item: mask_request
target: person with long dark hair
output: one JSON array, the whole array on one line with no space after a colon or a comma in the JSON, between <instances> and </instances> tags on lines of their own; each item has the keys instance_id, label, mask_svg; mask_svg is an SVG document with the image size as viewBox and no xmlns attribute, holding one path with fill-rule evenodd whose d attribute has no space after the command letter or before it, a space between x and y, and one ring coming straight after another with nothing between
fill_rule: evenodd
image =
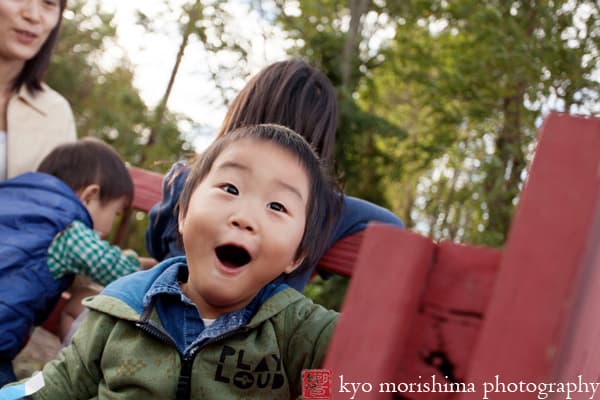
<instances>
[{"instance_id":1,"label":"person with long dark hair","mask_svg":"<svg viewBox=\"0 0 600 400\"><path fill-rule=\"evenodd\" d=\"M301 59L291 59L271 64L252 77L231 103L221 126L216 135L219 138L240 127L266 123L277 124L290 128L305 138L311 145L324 163L331 168L333 162L337 121L337 102L334 87L323 72ZM178 162L171 169L163 181L163 192L162 201L153 207L149 215L149 223L146 233L146 248L152 257L160 261L167 258L184 254L184 249L178 237L177 207L181 191L191 168L187 162ZM371 220L403 227L401 220L389 210L364 200L349 196L344 196L342 210L324 250L326 250L338 240L348 235L364 229ZM283 277L284 282L301 293L314 272L316 262Z\"/></svg>"},{"instance_id":2,"label":"person with long dark hair","mask_svg":"<svg viewBox=\"0 0 600 400\"><path fill-rule=\"evenodd\" d=\"M66 6L66 0L0 0L0 181L27 172L34 171L45 156L59 144L76 141L76 130L72 111L67 101L59 94L43 82L59 33L63 12Z\"/></svg>"}]
</instances>

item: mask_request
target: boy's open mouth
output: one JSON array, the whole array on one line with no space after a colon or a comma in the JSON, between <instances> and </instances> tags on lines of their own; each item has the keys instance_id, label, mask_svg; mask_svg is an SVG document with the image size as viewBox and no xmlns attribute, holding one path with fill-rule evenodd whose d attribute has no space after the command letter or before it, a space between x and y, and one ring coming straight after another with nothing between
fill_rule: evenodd
<instances>
[{"instance_id":1,"label":"boy's open mouth","mask_svg":"<svg viewBox=\"0 0 600 400\"><path fill-rule=\"evenodd\" d=\"M247 264L251 261L251 257L247 250L242 247L230 244L218 246L215 250L217 256L220 262L225 266L231 268L238 268L243 266Z\"/></svg>"}]
</instances>

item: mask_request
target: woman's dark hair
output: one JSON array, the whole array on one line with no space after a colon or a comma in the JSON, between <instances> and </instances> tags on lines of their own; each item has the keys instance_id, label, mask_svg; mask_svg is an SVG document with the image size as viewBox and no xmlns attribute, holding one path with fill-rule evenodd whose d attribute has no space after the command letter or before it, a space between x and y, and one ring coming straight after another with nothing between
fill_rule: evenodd
<instances>
[{"instance_id":1,"label":"woman's dark hair","mask_svg":"<svg viewBox=\"0 0 600 400\"><path fill-rule=\"evenodd\" d=\"M19 90L24 84L32 95L43 89L41 84L50 64L51 57L57 41L61 25L64 10L66 7L67 0L59 0L60 11L58 21L56 25L36 55L32 58L26 61L23 68L15 80L13 87L14 92Z\"/></svg>"},{"instance_id":2,"label":"woman's dark hair","mask_svg":"<svg viewBox=\"0 0 600 400\"><path fill-rule=\"evenodd\" d=\"M294 155L305 169L310 179L309 198L307 202L307 214L304 233L295 255L296 262L305 256L304 265L309 266L315 265L327 249L330 236L333 226L338 217L341 207L342 196L337 189L335 181L328 173L328 169L320 160L314 150L302 136L283 126L272 124L259 125L242 127L216 139L193 165L180 197L179 208L183 217L186 215L191 197L197 186L205 179L219 155L231 144L243 139L271 142Z\"/></svg>"},{"instance_id":3,"label":"woman's dark hair","mask_svg":"<svg viewBox=\"0 0 600 400\"><path fill-rule=\"evenodd\" d=\"M98 184L100 188L100 201L104 203L125 197L128 203L132 201L134 193L134 184L126 166L117 152L111 146L96 138L88 137L73 143L69 143L58 146L46 156L36 171L53 175L69 186L72 190L76 192L92 184Z\"/></svg>"},{"instance_id":4,"label":"woman's dark hair","mask_svg":"<svg viewBox=\"0 0 600 400\"><path fill-rule=\"evenodd\" d=\"M319 156L324 162L331 163L334 154L335 136L337 121L337 102L334 88L325 74L301 59L292 59L271 64L263 69L250 80L231 103L217 136L221 136L240 127L251 125L271 123L288 127L302 136L313 146Z\"/></svg>"}]
</instances>

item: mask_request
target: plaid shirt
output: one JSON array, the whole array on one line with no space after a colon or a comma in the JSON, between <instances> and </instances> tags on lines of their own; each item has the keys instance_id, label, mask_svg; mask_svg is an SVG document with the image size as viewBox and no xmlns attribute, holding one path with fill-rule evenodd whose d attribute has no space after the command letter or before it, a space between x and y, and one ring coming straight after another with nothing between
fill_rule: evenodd
<instances>
[{"instance_id":1,"label":"plaid shirt","mask_svg":"<svg viewBox=\"0 0 600 400\"><path fill-rule=\"evenodd\" d=\"M48 260L48 266L54 278L58 279L69 273L82 274L102 285L106 285L123 276L139 270L140 263L136 256L125 255L118 246L112 246L106 241L102 240L98 234L80 221L74 221L63 231L56 236L49 247Z\"/></svg>"}]
</instances>

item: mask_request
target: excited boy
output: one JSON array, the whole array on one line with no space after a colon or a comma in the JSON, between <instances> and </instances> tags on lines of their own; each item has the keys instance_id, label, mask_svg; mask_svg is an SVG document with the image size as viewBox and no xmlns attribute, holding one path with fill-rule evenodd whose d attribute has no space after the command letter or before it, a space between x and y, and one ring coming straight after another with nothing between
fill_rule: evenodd
<instances>
[{"instance_id":1,"label":"excited boy","mask_svg":"<svg viewBox=\"0 0 600 400\"><path fill-rule=\"evenodd\" d=\"M227 399L290 399L301 395L301 369L318 368L321 364L338 314L316 305L295 290L274 282L280 275L292 273L305 261L311 266L322 254L340 206L340 198L314 152L303 138L287 128L269 124L241 128L216 140L193 167L181 197L179 227L187 256L168 259L148 271L135 273L111 284L98 296L84 301L90 312L59 361L48 364L43 371L45 386L32 397L44 399L94 398Z\"/></svg>"}]
</instances>

